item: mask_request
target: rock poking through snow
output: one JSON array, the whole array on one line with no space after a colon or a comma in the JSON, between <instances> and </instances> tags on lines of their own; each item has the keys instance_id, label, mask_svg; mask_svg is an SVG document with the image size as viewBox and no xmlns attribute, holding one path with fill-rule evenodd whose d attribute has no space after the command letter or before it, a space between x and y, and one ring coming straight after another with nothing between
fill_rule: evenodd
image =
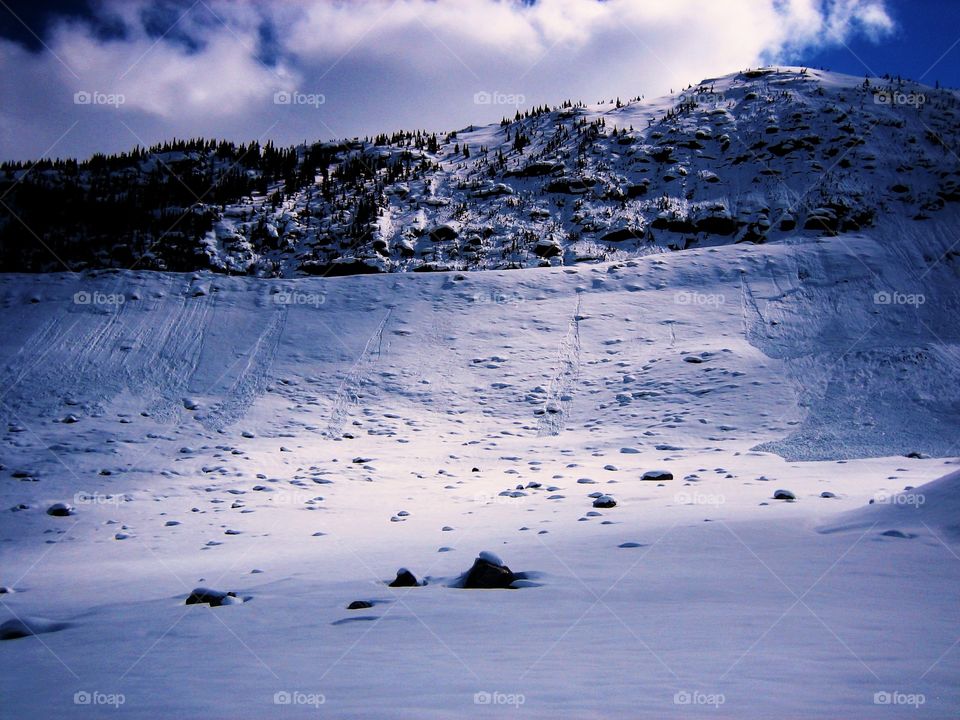
<instances>
[{"instance_id":1,"label":"rock poking through snow","mask_svg":"<svg viewBox=\"0 0 960 720\"><path fill-rule=\"evenodd\" d=\"M462 578L461 588L470 589L501 589L510 588L513 582L518 578L503 562L498 556L490 552L482 552L476 559L473 565Z\"/></svg>"},{"instance_id":2,"label":"rock poking through snow","mask_svg":"<svg viewBox=\"0 0 960 720\"><path fill-rule=\"evenodd\" d=\"M414 587L420 585L413 573L405 568L399 568L395 579L389 583L389 587Z\"/></svg>"},{"instance_id":3,"label":"rock poking through snow","mask_svg":"<svg viewBox=\"0 0 960 720\"><path fill-rule=\"evenodd\" d=\"M220 591L202 587L198 587L193 590L187 598L185 603L186 605L201 604L206 604L212 607L218 607L222 605L239 604L243 602L234 591Z\"/></svg>"},{"instance_id":4,"label":"rock poking through snow","mask_svg":"<svg viewBox=\"0 0 960 720\"><path fill-rule=\"evenodd\" d=\"M593 501L593 507L598 508L612 508L617 505L617 501L610 495L601 495Z\"/></svg>"}]
</instances>

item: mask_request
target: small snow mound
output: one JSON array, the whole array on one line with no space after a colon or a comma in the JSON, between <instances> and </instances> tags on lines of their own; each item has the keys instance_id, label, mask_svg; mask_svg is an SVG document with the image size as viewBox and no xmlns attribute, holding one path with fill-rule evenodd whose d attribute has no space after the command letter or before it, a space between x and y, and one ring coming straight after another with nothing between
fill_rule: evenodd
<instances>
[{"instance_id":1,"label":"small snow mound","mask_svg":"<svg viewBox=\"0 0 960 720\"><path fill-rule=\"evenodd\" d=\"M9 640L58 631L67 627L67 623L58 622L38 617L24 617L14 618L6 621L0 625L0 640Z\"/></svg>"},{"instance_id":2,"label":"small snow mound","mask_svg":"<svg viewBox=\"0 0 960 720\"><path fill-rule=\"evenodd\" d=\"M499 567L503 567L505 565L501 558L496 554L492 552L488 551L483 551L479 553L478 558L485 561L490 563Z\"/></svg>"}]
</instances>

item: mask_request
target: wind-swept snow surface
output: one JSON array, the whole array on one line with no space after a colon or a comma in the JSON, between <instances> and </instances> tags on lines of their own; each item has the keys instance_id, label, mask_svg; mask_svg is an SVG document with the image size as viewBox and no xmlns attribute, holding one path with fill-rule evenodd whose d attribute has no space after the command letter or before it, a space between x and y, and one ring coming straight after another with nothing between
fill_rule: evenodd
<instances>
[{"instance_id":1,"label":"wind-swept snow surface","mask_svg":"<svg viewBox=\"0 0 960 720\"><path fill-rule=\"evenodd\" d=\"M950 261L929 267L922 304L883 303L875 293L909 291L908 258L942 253L948 234L932 224L928 234L899 238L879 232L846 239L693 250L618 264L477 274L423 274L273 281L201 275L115 273L3 277L3 433L2 604L5 619L58 630L1 642L4 708L11 717L86 717L97 703L120 717L328 715L339 717L495 716L517 705L529 717L668 717L694 711L728 717L948 717L960 710L956 538L947 521L958 503L955 474L928 487L925 527L874 513L873 499L950 473L957 432L956 298ZM450 587L483 550L523 578L506 590L463 590ZM201 586L225 599L220 607L184 603ZM416 577L413 587L387 587L402 566ZM64 517L46 513L57 501L72 506ZM616 505L594 508L594 499L607 495ZM848 532L815 533L833 523Z\"/></svg>"}]
</instances>

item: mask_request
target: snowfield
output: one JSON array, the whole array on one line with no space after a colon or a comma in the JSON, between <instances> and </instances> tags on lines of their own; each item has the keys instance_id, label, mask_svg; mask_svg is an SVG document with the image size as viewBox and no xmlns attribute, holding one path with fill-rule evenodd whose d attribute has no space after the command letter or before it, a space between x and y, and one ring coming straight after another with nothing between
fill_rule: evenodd
<instances>
[{"instance_id":1,"label":"snowfield","mask_svg":"<svg viewBox=\"0 0 960 720\"><path fill-rule=\"evenodd\" d=\"M0 276L0 657L4 718L524 717L945 718L960 715L960 467L960 335L956 205L947 205L923 221L889 210L871 227L832 236L799 230L764 244L724 244L543 268L266 279L212 274L115 271ZM474 589L468 579L509 580L513 589Z\"/></svg>"}]
</instances>

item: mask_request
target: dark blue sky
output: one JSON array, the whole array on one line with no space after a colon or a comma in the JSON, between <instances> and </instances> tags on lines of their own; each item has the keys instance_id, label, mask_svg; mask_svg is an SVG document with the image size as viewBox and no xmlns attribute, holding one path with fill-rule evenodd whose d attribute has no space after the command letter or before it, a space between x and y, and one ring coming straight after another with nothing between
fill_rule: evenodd
<instances>
[{"instance_id":1,"label":"dark blue sky","mask_svg":"<svg viewBox=\"0 0 960 720\"><path fill-rule=\"evenodd\" d=\"M960 89L960 0L887 0L886 7L898 26L894 35L875 44L860 35L852 38L845 47L838 47L796 59L797 64L806 64L855 75L870 74L899 74L932 86L938 80L944 85Z\"/></svg>"}]
</instances>

